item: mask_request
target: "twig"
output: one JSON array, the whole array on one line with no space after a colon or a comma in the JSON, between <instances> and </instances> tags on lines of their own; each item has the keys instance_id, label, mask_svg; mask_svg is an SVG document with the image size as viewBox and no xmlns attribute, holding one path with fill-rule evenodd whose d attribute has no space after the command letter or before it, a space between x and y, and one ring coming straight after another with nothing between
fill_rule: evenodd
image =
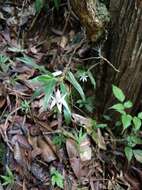
<instances>
[{"instance_id":1,"label":"twig","mask_svg":"<svg viewBox=\"0 0 142 190\"><path fill-rule=\"evenodd\" d=\"M68 63L65 68L63 72L63 79L65 77L68 70L71 64L73 57L75 54L78 48L80 48L83 43L84 43L84 39L82 40L81 41L78 45L77 45L73 51L73 52L70 57Z\"/></svg>"},{"instance_id":2,"label":"twig","mask_svg":"<svg viewBox=\"0 0 142 190\"><path fill-rule=\"evenodd\" d=\"M11 151L13 151L13 149L10 144L9 141L7 134L7 130L6 130L8 127L8 122L11 116L12 115L20 109L21 109L21 107L17 107L19 108L14 109L8 116L5 122L4 127L3 133L4 131L3 136L4 139L3 139L7 144Z\"/></svg>"},{"instance_id":3,"label":"twig","mask_svg":"<svg viewBox=\"0 0 142 190\"><path fill-rule=\"evenodd\" d=\"M116 72L120 72L111 62L101 55L102 56L96 57L91 57L83 59L81 60L84 61L96 59L101 59L105 61L105 62L109 64L109 66L111 66ZM101 63L98 63L93 65L87 70L89 71L95 67L99 64Z\"/></svg>"}]
</instances>

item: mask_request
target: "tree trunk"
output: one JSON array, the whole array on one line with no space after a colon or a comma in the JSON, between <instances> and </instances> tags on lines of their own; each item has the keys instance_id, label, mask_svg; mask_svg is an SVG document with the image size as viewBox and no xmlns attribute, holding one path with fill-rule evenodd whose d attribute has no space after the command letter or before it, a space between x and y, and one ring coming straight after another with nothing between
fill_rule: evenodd
<instances>
[{"instance_id":1,"label":"tree trunk","mask_svg":"<svg viewBox=\"0 0 142 190\"><path fill-rule=\"evenodd\" d=\"M134 0L111 0L110 5L110 10L112 21L111 37L110 58L111 63L117 68L118 68L120 72L111 75L111 84L113 83L119 86L124 92L129 99L133 101L135 109L138 109L142 101L142 2ZM109 92L108 95L107 106L111 101L111 97ZM108 76L110 78L110 72ZM108 92L108 86L107 89Z\"/></svg>"},{"instance_id":2,"label":"tree trunk","mask_svg":"<svg viewBox=\"0 0 142 190\"><path fill-rule=\"evenodd\" d=\"M99 73L102 77L100 89L102 89L101 94L98 98L103 97L101 100L101 104L104 103L104 107L107 108L112 103L113 99L111 95L112 93L111 88L111 84L115 84L123 90L126 95L127 99L130 99L134 104L135 108L139 109L142 100L142 0L110 0L109 11L111 15L111 26L109 38L108 42L107 47L109 54L109 58L110 62L121 72L118 73L113 70L111 66L110 68L107 63L103 65L103 75ZM97 9L97 5L100 7L99 0L85 0L81 1L77 0L73 0L72 2L74 6L73 7L76 13L80 19L81 24L85 27L89 35L91 40L95 42L97 36L99 32L98 28L106 25L100 24L98 26L98 19L97 15L96 10L103 10L101 9ZM106 23L104 18L108 18L106 13L103 18L104 22L100 23ZM103 13L108 12L104 11Z\"/></svg>"}]
</instances>

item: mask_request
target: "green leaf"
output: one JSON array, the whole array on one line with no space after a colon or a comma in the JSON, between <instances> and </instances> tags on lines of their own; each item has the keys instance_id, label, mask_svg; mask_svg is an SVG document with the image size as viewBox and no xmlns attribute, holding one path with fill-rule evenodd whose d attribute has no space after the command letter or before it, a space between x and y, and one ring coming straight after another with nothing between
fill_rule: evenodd
<instances>
[{"instance_id":1,"label":"green leaf","mask_svg":"<svg viewBox=\"0 0 142 190\"><path fill-rule=\"evenodd\" d=\"M42 105L44 110L46 110L48 106L48 104L51 98L56 85L56 82L58 82L54 79L49 81L47 86L46 86L44 90L45 94L45 97L44 97Z\"/></svg>"},{"instance_id":2,"label":"green leaf","mask_svg":"<svg viewBox=\"0 0 142 190\"><path fill-rule=\"evenodd\" d=\"M54 5L57 10L59 9L60 4L60 0L52 0L54 1Z\"/></svg>"},{"instance_id":3,"label":"green leaf","mask_svg":"<svg viewBox=\"0 0 142 190\"><path fill-rule=\"evenodd\" d=\"M52 174L51 181L53 186L57 185L59 187L62 189L64 188L64 179L62 175L58 172L58 169L57 171L54 167L51 171L51 176Z\"/></svg>"},{"instance_id":4,"label":"green leaf","mask_svg":"<svg viewBox=\"0 0 142 190\"><path fill-rule=\"evenodd\" d=\"M140 129L141 125L142 124L140 119L139 118L135 116L133 119L134 127L135 127L134 130L138 131Z\"/></svg>"},{"instance_id":5,"label":"green leaf","mask_svg":"<svg viewBox=\"0 0 142 190\"><path fill-rule=\"evenodd\" d=\"M124 151L127 158L130 163L131 160L133 155L133 151L132 148L127 146L128 147L125 147Z\"/></svg>"},{"instance_id":6,"label":"green leaf","mask_svg":"<svg viewBox=\"0 0 142 190\"><path fill-rule=\"evenodd\" d=\"M130 101L126 101L124 104L124 107L127 108L131 108L133 105L134 104Z\"/></svg>"},{"instance_id":7,"label":"green leaf","mask_svg":"<svg viewBox=\"0 0 142 190\"><path fill-rule=\"evenodd\" d=\"M4 183L2 185L4 186L9 185L13 185L14 183L14 179L15 181L14 176L12 172L8 166L6 166L6 175L5 176L1 175L0 177L3 179Z\"/></svg>"},{"instance_id":8,"label":"green leaf","mask_svg":"<svg viewBox=\"0 0 142 190\"><path fill-rule=\"evenodd\" d=\"M120 127L122 125L121 121L116 121L115 126L116 127Z\"/></svg>"},{"instance_id":9,"label":"green leaf","mask_svg":"<svg viewBox=\"0 0 142 190\"><path fill-rule=\"evenodd\" d=\"M68 109L64 107L63 110L63 112L66 124L70 124L71 120L71 112L69 108ZM62 82L60 85L60 87L62 94L67 94L65 98L65 99L68 104L69 100L69 94L68 89L64 83Z\"/></svg>"},{"instance_id":10,"label":"green leaf","mask_svg":"<svg viewBox=\"0 0 142 190\"><path fill-rule=\"evenodd\" d=\"M50 81L48 80L56 80L56 78L54 76L50 75L46 74L48 75L41 75L35 78L38 80L38 81L44 83L42 84L46 84Z\"/></svg>"},{"instance_id":11,"label":"green leaf","mask_svg":"<svg viewBox=\"0 0 142 190\"><path fill-rule=\"evenodd\" d=\"M142 144L142 139L138 137L135 135L130 135L132 136L128 136L127 139L127 143L130 147L134 147L138 144Z\"/></svg>"},{"instance_id":12,"label":"green leaf","mask_svg":"<svg viewBox=\"0 0 142 190\"><path fill-rule=\"evenodd\" d=\"M107 127L109 125L105 124L98 124L97 123L96 128L102 128L102 129Z\"/></svg>"},{"instance_id":13,"label":"green leaf","mask_svg":"<svg viewBox=\"0 0 142 190\"><path fill-rule=\"evenodd\" d=\"M44 2L43 0L35 0L35 10L38 15L40 13L42 8L43 8Z\"/></svg>"},{"instance_id":14,"label":"green leaf","mask_svg":"<svg viewBox=\"0 0 142 190\"><path fill-rule=\"evenodd\" d=\"M131 124L132 118L132 116L130 115L123 115L122 114L121 119L123 126L124 129L128 128Z\"/></svg>"},{"instance_id":15,"label":"green leaf","mask_svg":"<svg viewBox=\"0 0 142 190\"><path fill-rule=\"evenodd\" d=\"M116 86L114 85L112 85L112 90L115 97L116 98L121 102L123 102L125 100L125 96L122 90Z\"/></svg>"},{"instance_id":16,"label":"green leaf","mask_svg":"<svg viewBox=\"0 0 142 190\"><path fill-rule=\"evenodd\" d=\"M136 150L133 150L133 153L137 161L140 161L138 162L142 163L142 150L138 149L134 149Z\"/></svg>"},{"instance_id":17,"label":"green leaf","mask_svg":"<svg viewBox=\"0 0 142 190\"><path fill-rule=\"evenodd\" d=\"M138 114L138 118L142 120L142 112L141 112L139 113Z\"/></svg>"},{"instance_id":18,"label":"green leaf","mask_svg":"<svg viewBox=\"0 0 142 190\"><path fill-rule=\"evenodd\" d=\"M118 111L123 111L124 109L124 108L123 104L119 103L117 104L116 104L111 107L110 108L110 109L114 109Z\"/></svg>"},{"instance_id":19,"label":"green leaf","mask_svg":"<svg viewBox=\"0 0 142 190\"><path fill-rule=\"evenodd\" d=\"M90 80L94 88L95 90L96 88L96 82L91 72L89 70L87 73Z\"/></svg>"},{"instance_id":20,"label":"green leaf","mask_svg":"<svg viewBox=\"0 0 142 190\"><path fill-rule=\"evenodd\" d=\"M0 53L0 64L5 64L8 60L9 62L9 57L8 57L4 55L1 55Z\"/></svg>"},{"instance_id":21,"label":"green leaf","mask_svg":"<svg viewBox=\"0 0 142 190\"><path fill-rule=\"evenodd\" d=\"M85 100L85 95L81 86L75 78L72 72L69 71L67 76L66 77L66 78L74 87L78 92L83 100Z\"/></svg>"},{"instance_id":22,"label":"green leaf","mask_svg":"<svg viewBox=\"0 0 142 190\"><path fill-rule=\"evenodd\" d=\"M19 61L22 62L31 67L37 70L38 70L43 73L47 73L48 72L45 68L44 66L41 66L37 64L36 63L34 59L28 56L27 57L24 53L24 57L15 58Z\"/></svg>"},{"instance_id":23,"label":"green leaf","mask_svg":"<svg viewBox=\"0 0 142 190\"><path fill-rule=\"evenodd\" d=\"M18 53L22 53L26 52L26 49L22 49L21 47L9 47L8 50L12 52Z\"/></svg>"}]
</instances>

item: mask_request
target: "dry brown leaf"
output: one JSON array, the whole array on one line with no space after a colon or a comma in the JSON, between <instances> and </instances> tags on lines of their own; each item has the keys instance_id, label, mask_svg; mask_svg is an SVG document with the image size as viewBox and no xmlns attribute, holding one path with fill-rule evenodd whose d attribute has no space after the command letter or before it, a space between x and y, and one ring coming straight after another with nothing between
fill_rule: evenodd
<instances>
[{"instance_id":1,"label":"dry brown leaf","mask_svg":"<svg viewBox=\"0 0 142 190\"><path fill-rule=\"evenodd\" d=\"M53 161L56 160L56 157L54 153L50 147L47 143L48 142L46 142L40 138L38 138L38 146L41 150L41 155L44 160L44 161L48 162L48 163Z\"/></svg>"},{"instance_id":2,"label":"dry brown leaf","mask_svg":"<svg viewBox=\"0 0 142 190\"><path fill-rule=\"evenodd\" d=\"M28 141L24 136L20 135L16 134L18 135L13 136L12 140L11 141L11 142L14 146L17 141L21 147L31 150L31 146Z\"/></svg>"},{"instance_id":3,"label":"dry brown leaf","mask_svg":"<svg viewBox=\"0 0 142 190\"><path fill-rule=\"evenodd\" d=\"M92 152L92 150L90 146L90 144L91 146L90 141L88 137L85 137L82 141L79 146L80 152L80 157L81 161L87 161L91 160Z\"/></svg>"},{"instance_id":4,"label":"dry brown leaf","mask_svg":"<svg viewBox=\"0 0 142 190\"><path fill-rule=\"evenodd\" d=\"M81 174L81 165L80 161L79 152L77 146L77 145L74 140L70 139L67 139L66 143L66 147L69 158L70 163L76 177L79 178L80 178Z\"/></svg>"},{"instance_id":5,"label":"dry brown leaf","mask_svg":"<svg viewBox=\"0 0 142 190\"><path fill-rule=\"evenodd\" d=\"M98 134L97 139L98 144L97 144L100 149L106 150L106 144L103 137L100 129L97 129L97 136Z\"/></svg>"},{"instance_id":6,"label":"dry brown leaf","mask_svg":"<svg viewBox=\"0 0 142 190\"><path fill-rule=\"evenodd\" d=\"M31 171L34 176L39 180L44 183L46 183L47 182L49 177L48 176L48 172L45 170L39 165L35 163L33 163L31 167Z\"/></svg>"},{"instance_id":7,"label":"dry brown leaf","mask_svg":"<svg viewBox=\"0 0 142 190\"><path fill-rule=\"evenodd\" d=\"M62 36L61 40L60 45L63 49L65 48L68 42L68 38L66 36Z\"/></svg>"},{"instance_id":8,"label":"dry brown leaf","mask_svg":"<svg viewBox=\"0 0 142 190\"><path fill-rule=\"evenodd\" d=\"M0 107L1 109L4 105L6 101L6 99L2 96L0 96Z\"/></svg>"},{"instance_id":9,"label":"dry brown leaf","mask_svg":"<svg viewBox=\"0 0 142 190\"><path fill-rule=\"evenodd\" d=\"M14 158L16 162L22 166L25 166L25 161L23 152L21 148L20 147L18 142L15 142L14 151Z\"/></svg>"}]
</instances>

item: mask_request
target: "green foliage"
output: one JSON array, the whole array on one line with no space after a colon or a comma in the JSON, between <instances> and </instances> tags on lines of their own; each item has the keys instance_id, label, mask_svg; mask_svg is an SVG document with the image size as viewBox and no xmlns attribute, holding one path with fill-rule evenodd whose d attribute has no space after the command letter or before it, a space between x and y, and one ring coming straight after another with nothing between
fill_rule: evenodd
<instances>
[{"instance_id":1,"label":"green foliage","mask_svg":"<svg viewBox=\"0 0 142 190\"><path fill-rule=\"evenodd\" d=\"M51 181L53 186L58 185L56 186L62 189L64 189L64 178L59 172L59 171L54 168L52 168L51 171Z\"/></svg>"},{"instance_id":2,"label":"green foliage","mask_svg":"<svg viewBox=\"0 0 142 190\"><path fill-rule=\"evenodd\" d=\"M1 55L0 53L0 68L2 72L7 73L10 65L8 64L10 63L6 63L9 61L9 57L8 57L4 55Z\"/></svg>"},{"instance_id":3,"label":"green foliage","mask_svg":"<svg viewBox=\"0 0 142 190\"><path fill-rule=\"evenodd\" d=\"M42 108L45 110L50 108L51 109L55 107L55 105L58 111L58 112L63 113L66 123L69 124L71 120L71 116L70 105L69 106L70 100L70 95L68 86L66 85L66 81L70 82L71 85L72 83L73 88L77 90L84 102L86 100L85 95L81 86L71 71L68 71L66 75L64 77L64 73L52 73L48 72L48 74L39 75L30 81L32 83L34 83L41 87L37 89L39 93L44 92L45 94L44 98L42 102ZM27 59L26 57L26 61L27 63ZM25 63L25 58L24 61Z\"/></svg>"},{"instance_id":4,"label":"green foliage","mask_svg":"<svg viewBox=\"0 0 142 190\"><path fill-rule=\"evenodd\" d=\"M47 73L48 72L45 68L44 66L40 66L37 64L36 63L34 59L24 54L24 56L22 57L17 58L17 60L23 63L36 70L40 71L40 73Z\"/></svg>"},{"instance_id":5,"label":"green foliage","mask_svg":"<svg viewBox=\"0 0 142 190\"><path fill-rule=\"evenodd\" d=\"M124 108L127 108L125 109L130 108L133 106L133 103L130 101L126 101L125 103L124 101Z\"/></svg>"},{"instance_id":6,"label":"green foliage","mask_svg":"<svg viewBox=\"0 0 142 190\"><path fill-rule=\"evenodd\" d=\"M61 93L64 95L66 95L64 99L65 99L65 103L67 103L67 104L65 107L64 105L63 112L66 124L69 124L71 120L71 112L69 106L68 108L68 104L70 101L69 93L68 88L66 84L63 83L65 82L61 82L60 87Z\"/></svg>"},{"instance_id":7,"label":"green foliage","mask_svg":"<svg viewBox=\"0 0 142 190\"><path fill-rule=\"evenodd\" d=\"M142 124L140 119L138 117L134 116L133 118L134 130L137 131L140 129L141 125Z\"/></svg>"},{"instance_id":8,"label":"green foliage","mask_svg":"<svg viewBox=\"0 0 142 190\"><path fill-rule=\"evenodd\" d=\"M47 109L48 105L49 102L51 98L56 85L56 79L52 78L50 81L49 79L45 87L44 88L45 96L43 102L43 108L46 109Z\"/></svg>"},{"instance_id":9,"label":"green foliage","mask_svg":"<svg viewBox=\"0 0 142 190\"><path fill-rule=\"evenodd\" d=\"M30 110L30 102L29 102L25 100L21 102L21 110L27 114Z\"/></svg>"},{"instance_id":10,"label":"green foliage","mask_svg":"<svg viewBox=\"0 0 142 190\"><path fill-rule=\"evenodd\" d=\"M88 80L89 79L94 88L95 90L96 88L96 82L94 77L92 73L90 72L92 71L87 70L89 71L81 70L83 69L78 69L77 73L76 74L77 78L79 78L79 80L83 82L87 82Z\"/></svg>"},{"instance_id":11,"label":"green foliage","mask_svg":"<svg viewBox=\"0 0 142 190\"><path fill-rule=\"evenodd\" d=\"M72 72L69 71L66 77L66 78L73 86L78 92L83 100L85 100L85 95L81 86L76 79Z\"/></svg>"},{"instance_id":12,"label":"green foliage","mask_svg":"<svg viewBox=\"0 0 142 190\"><path fill-rule=\"evenodd\" d=\"M94 97L88 97L84 100L81 99L77 100L77 105L78 103L79 108L86 108L84 109L91 113L93 112L94 108Z\"/></svg>"},{"instance_id":13,"label":"green foliage","mask_svg":"<svg viewBox=\"0 0 142 190\"><path fill-rule=\"evenodd\" d=\"M62 147L62 146L65 142L65 138L63 134L57 134L55 135L54 135L52 140L53 144L54 144L60 148Z\"/></svg>"},{"instance_id":14,"label":"green foliage","mask_svg":"<svg viewBox=\"0 0 142 190\"><path fill-rule=\"evenodd\" d=\"M142 119L142 112L141 112L139 113L138 114L138 118Z\"/></svg>"},{"instance_id":15,"label":"green foliage","mask_svg":"<svg viewBox=\"0 0 142 190\"><path fill-rule=\"evenodd\" d=\"M39 14L43 8L45 8L48 4L48 0L47 2L43 0L35 0L35 8L36 14ZM60 0L52 0L53 4L53 6L57 9L55 10L59 10L60 4Z\"/></svg>"},{"instance_id":16,"label":"green foliage","mask_svg":"<svg viewBox=\"0 0 142 190\"><path fill-rule=\"evenodd\" d=\"M141 163L142 163L142 150L138 149L134 149L136 150L133 150L133 152L135 159Z\"/></svg>"},{"instance_id":17,"label":"green foliage","mask_svg":"<svg viewBox=\"0 0 142 190\"><path fill-rule=\"evenodd\" d=\"M58 10L60 5L60 0L52 0L56 9Z\"/></svg>"},{"instance_id":18,"label":"green foliage","mask_svg":"<svg viewBox=\"0 0 142 190\"><path fill-rule=\"evenodd\" d=\"M123 128L123 132L126 131L124 132L126 133L122 133L123 138L126 138L126 141L124 151L127 158L129 162L130 162L133 157L134 156L136 160L142 163L142 150L136 149L135 148L136 145L142 143L142 139L139 136L139 132L141 128L142 122L142 112L138 113L138 116L133 116L129 114L127 114L127 109L132 108L133 105L131 101L129 100L124 102L125 98L125 96L122 90L119 88L113 85L112 88L113 93L116 98L119 102L111 107L111 108L120 113L120 124L122 123ZM121 127L121 125L118 126Z\"/></svg>"},{"instance_id":19,"label":"green foliage","mask_svg":"<svg viewBox=\"0 0 142 190\"><path fill-rule=\"evenodd\" d=\"M8 166L6 168L6 175L1 175L1 177L3 180L4 181L2 185L5 186L9 185L13 185L15 180L15 178L12 172Z\"/></svg>"},{"instance_id":20,"label":"green foliage","mask_svg":"<svg viewBox=\"0 0 142 190\"><path fill-rule=\"evenodd\" d=\"M87 134L83 132L82 128L81 127L79 132L76 132L75 130L74 134L74 138L78 145L80 145L83 140L85 139Z\"/></svg>"},{"instance_id":21,"label":"green foliage","mask_svg":"<svg viewBox=\"0 0 142 190\"><path fill-rule=\"evenodd\" d=\"M121 118L121 119L123 126L123 128L126 129L131 125L132 117L132 116L128 114L124 114L124 116L122 113Z\"/></svg>"},{"instance_id":22,"label":"green foliage","mask_svg":"<svg viewBox=\"0 0 142 190\"><path fill-rule=\"evenodd\" d=\"M131 147L126 146L124 150L125 152L126 157L130 163L131 160L133 155L133 151Z\"/></svg>"},{"instance_id":23,"label":"green foliage","mask_svg":"<svg viewBox=\"0 0 142 190\"><path fill-rule=\"evenodd\" d=\"M125 100L125 96L122 90L116 86L114 85L112 85L113 95L114 93L115 98L116 98L121 102L123 102Z\"/></svg>"},{"instance_id":24,"label":"green foliage","mask_svg":"<svg viewBox=\"0 0 142 190\"><path fill-rule=\"evenodd\" d=\"M36 14L39 14L41 11L44 5L44 0L35 0L35 8Z\"/></svg>"}]
</instances>

